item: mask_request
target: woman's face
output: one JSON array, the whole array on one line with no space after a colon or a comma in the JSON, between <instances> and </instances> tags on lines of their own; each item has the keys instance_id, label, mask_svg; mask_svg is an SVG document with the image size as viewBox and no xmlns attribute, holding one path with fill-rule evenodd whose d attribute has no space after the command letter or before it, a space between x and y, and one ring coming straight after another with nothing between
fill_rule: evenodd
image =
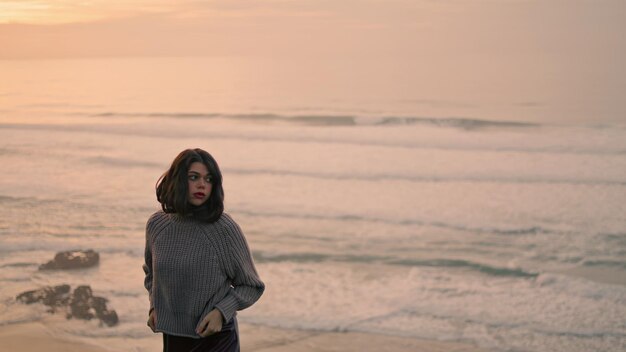
<instances>
[{"instance_id":1,"label":"woman's face","mask_svg":"<svg viewBox=\"0 0 626 352\"><path fill-rule=\"evenodd\" d=\"M195 162L190 165L187 176L188 182L188 200L192 205L199 206L208 200L212 190L211 177L206 166L200 162Z\"/></svg>"}]
</instances>

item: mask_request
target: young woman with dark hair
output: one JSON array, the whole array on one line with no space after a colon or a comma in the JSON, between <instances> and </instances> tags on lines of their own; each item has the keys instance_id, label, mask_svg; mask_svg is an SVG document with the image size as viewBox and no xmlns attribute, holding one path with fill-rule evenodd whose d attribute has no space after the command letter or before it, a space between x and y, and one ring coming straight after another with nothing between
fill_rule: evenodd
<instances>
[{"instance_id":1,"label":"young woman with dark hair","mask_svg":"<svg viewBox=\"0 0 626 352\"><path fill-rule=\"evenodd\" d=\"M232 352L240 351L236 311L249 307L259 299L265 288L257 273L245 238L239 227L231 217L224 212L224 195L221 172L215 159L207 152L201 149L187 149L180 153L172 163L170 168L157 180L156 195L162 209L151 216L146 224L145 273L145 286L149 293L150 303L148 326L155 332L163 332L163 352L211 351Z\"/></svg>"}]
</instances>

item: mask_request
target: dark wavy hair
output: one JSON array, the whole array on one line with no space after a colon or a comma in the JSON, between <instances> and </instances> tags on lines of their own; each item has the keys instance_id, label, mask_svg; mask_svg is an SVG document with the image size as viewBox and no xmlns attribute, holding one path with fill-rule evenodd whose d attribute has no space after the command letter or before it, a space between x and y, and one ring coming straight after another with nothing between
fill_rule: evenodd
<instances>
[{"instance_id":1,"label":"dark wavy hair","mask_svg":"<svg viewBox=\"0 0 626 352\"><path fill-rule=\"evenodd\" d=\"M170 167L158 180L156 184L156 196L164 212L169 213L174 213L185 216L191 216L202 221L213 222L219 219L224 210L224 191L222 185L222 175L218 165L214 158L207 152L201 149L187 149L183 151L175 158ZM212 189L208 200L200 206L196 206L188 202L188 172L191 164L195 162L201 162L206 166L211 178Z\"/></svg>"}]
</instances>

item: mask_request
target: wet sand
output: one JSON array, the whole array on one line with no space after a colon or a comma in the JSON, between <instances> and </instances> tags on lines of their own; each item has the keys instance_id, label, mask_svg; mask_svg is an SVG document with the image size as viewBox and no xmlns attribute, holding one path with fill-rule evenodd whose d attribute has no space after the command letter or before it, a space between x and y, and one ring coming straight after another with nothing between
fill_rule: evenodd
<instances>
[{"instance_id":1,"label":"wet sand","mask_svg":"<svg viewBox=\"0 0 626 352\"><path fill-rule=\"evenodd\" d=\"M242 351L259 352L329 352L334 351L357 352L370 351L382 352L386 351L403 352L415 351L428 352L483 352L487 350L466 344L450 342L443 342L373 334L322 332L272 328L248 324L240 324L241 341ZM113 339L106 349L102 347L86 343L68 340L52 336L51 332L41 323L23 323L0 327L0 344L3 350L15 352L33 352L37 351L60 352L90 352L123 351L124 341L120 338ZM161 335L155 335L154 338L143 339L139 351L144 352L161 350Z\"/></svg>"},{"instance_id":2,"label":"wet sand","mask_svg":"<svg viewBox=\"0 0 626 352\"><path fill-rule=\"evenodd\" d=\"M51 335L50 331L42 323L24 323L20 324L5 325L0 327L0 345L3 351L24 352L33 351L64 352L103 352L107 350L94 346L57 338Z\"/></svg>"}]
</instances>

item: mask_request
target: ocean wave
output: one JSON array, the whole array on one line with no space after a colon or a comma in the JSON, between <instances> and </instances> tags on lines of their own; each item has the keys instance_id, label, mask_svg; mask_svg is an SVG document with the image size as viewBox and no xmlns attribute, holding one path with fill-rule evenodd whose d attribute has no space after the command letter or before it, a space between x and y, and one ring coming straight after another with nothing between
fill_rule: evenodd
<instances>
[{"instance_id":1,"label":"ocean wave","mask_svg":"<svg viewBox=\"0 0 626 352\"><path fill-rule=\"evenodd\" d=\"M614 260L586 260L581 264L584 266L591 267L602 266L615 267L622 268L626 269L626 261Z\"/></svg>"},{"instance_id":2,"label":"ocean wave","mask_svg":"<svg viewBox=\"0 0 626 352\"><path fill-rule=\"evenodd\" d=\"M32 317L20 318L4 320L3 321L0 317L0 327L5 326L15 325L29 323L35 322L41 319L39 318L41 317L33 315Z\"/></svg>"},{"instance_id":3,"label":"ocean wave","mask_svg":"<svg viewBox=\"0 0 626 352\"><path fill-rule=\"evenodd\" d=\"M413 125L418 124L439 127L449 127L470 130L493 127L522 128L537 127L541 124L527 122L491 120L457 117L439 118L407 116L366 117L353 115L285 115L268 113L235 114L213 113L132 113L105 112L89 115L96 117L149 117L188 119L188 118L203 119L219 118L235 120L243 120L255 122L284 122L317 126L345 126L368 125Z\"/></svg>"},{"instance_id":4,"label":"ocean wave","mask_svg":"<svg viewBox=\"0 0 626 352\"><path fill-rule=\"evenodd\" d=\"M586 147L580 148L572 146L564 147L551 145L543 147L535 146L500 145L496 146L468 144L464 145L453 144L447 145L427 143L423 144L419 141L410 142L389 140L383 141L373 139L365 140L339 140L335 138L322 136L289 137L285 136L274 136L266 134L244 135L238 133L186 130L173 133L169 130L165 131L154 129L136 129L130 130L124 126L108 125L109 126L81 124L69 125L45 124L0 123L0 128L5 129L35 130L73 132L81 132L130 136L138 136L173 139L190 138L205 138L268 142L311 143L317 144L319 143L340 145L367 146L416 150L468 151L473 152L550 154L565 155L626 155L626 149L615 148L611 149L595 149ZM14 153L24 153L22 150Z\"/></svg>"},{"instance_id":5,"label":"ocean wave","mask_svg":"<svg viewBox=\"0 0 626 352\"><path fill-rule=\"evenodd\" d=\"M37 201L38 199L34 197L16 197L4 195L0 195L0 203L10 203L22 201Z\"/></svg>"},{"instance_id":6,"label":"ocean wave","mask_svg":"<svg viewBox=\"0 0 626 352\"><path fill-rule=\"evenodd\" d=\"M31 280L31 278L25 277L18 277L16 278L0 278L0 282L30 282Z\"/></svg>"},{"instance_id":7,"label":"ocean wave","mask_svg":"<svg viewBox=\"0 0 626 352\"><path fill-rule=\"evenodd\" d=\"M283 262L294 262L298 263L315 262L313 263L330 261L341 262L347 262L371 264L376 263L391 265L418 267L428 267L451 268L468 269L492 276L506 276L524 278L534 278L538 276L538 273L531 272L516 268L509 268L493 266L460 259L393 259L389 257L368 255L334 255L308 252L302 253L275 254L264 252L254 251L253 255L256 261L260 263Z\"/></svg>"},{"instance_id":8,"label":"ocean wave","mask_svg":"<svg viewBox=\"0 0 626 352\"><path fill-rule=\"evenodd\" d=\"M407 226L428 226L462 231L474 233L488 233L502 235L550 234L553 233L558 234L562 232L539 226L534 226L514 228L476 227L433 221L426 221L414 219L394 219L371 217L361 216L353 214L327 215L319 214L264 212L250 211L239 209L232 212L253 217L263 217L282 218L312 220L324 220L353 222L355 221L381 223L392 225Z\"/></svg>"},{"instance_id":9,"label":"ocean wave","mask_svg":"<svg viewBox=\"0 0 626 352\"><path fill-rule=\"evenodd\" d=\"M486 120L466 118L457 118L453 117L447 118L408 117L384 117L374 124L381 125L408 125L417 124L430 125L440 127L449 127L458 128L466 130L471 130L483 128L497 127L518 128L538 127L542 125L536 123L509 121Z\"/></svg>"},{"instance_id":10,"label":"ocean wave","mask_svg":"<svg viewBox=\"0 0 626 352\"><path fill-rule=\"evenodd\" d=\"M324 179L345 180L380 181L386 180L416 182L429 183L453 183L457 182L478 183L515 184L554 184L577 185L609 185L626 186L626 181L612 180L556 179L542 178L526 178L490 177L460 176L439 176L417 175L384 174L366 173L368 174L348 173L344 174L338 173L331 173L300 171L273 169L248 169L226 168L222 171L226 174L247 175L261 175L294 176Z\"/></svg>"},{"instance_id":11,"label":"ocean wave","mask_svg":"<svg viewBox=\"0 0 626 352\"><path fill-rule=\"evenodd\" d=\"M0 268L15 267L22 268L20 267L39 266L40 263L28 262L16 262L14 263L8 263L0 265Z\"/></svg>"},{"instance_id":12,"label":"ocean wave","mask_svg":"<svg viewBox=\"0 0 626 352\"><path fill-rule=\"evenodd\" d=\"M0 156L3 155L11 155L16 153L16 151L15 149L5 148L0 148Z\"/></svg>"},{"instance_id":13,"label":"ocean wave","mask_svg":"<svg viewBox=\"0 0 626 352\"><path fill-rule=\"evenodd\" d=\"M156 118L187 119L212 119L216 118L264 123L271 122L283 122L308 125L325 126L394 125L414 125L419 124L447 128L454 128L466 130L472 130L484 128L529 128L545 126L547 125L536 122L483 119L471 117L461 117L457 116L441 117L413 116L380 116L345 114L287 114L265 113L206 113L172 112L167 113L159 112L140 112L130 113L110 111L97 113L85 112L77 112L69 113L70 115L95 117ZM599 130L614 129L626 129L626 125L615 123L593 123L580 125L586 128ZM554 126L570 126L563 124L550 124Z\"/></svg>"},{"instance_id":14,"label":"ocean wave","mask_svg":"<svg viewBox=\"0 0 626 352\"><path fill-rule=\"evenodd\" d=\"M109 166L124 167L122 168L137 167L161 168L164 166L159 163L155 163L144 161L134 160L119 158L114 158L102 156L93 157L83 158L82 160L89 163L104 164Z\"/></svg>"},{"instance_id":15,"label":"ocean wave","mask_svg":"<svg viewBox=\"0 0 626 352\"><path fill-rule=\"evenodd\" d=\"M626 334L619 331L605 331L589 329L584 330L547 329L544 327L539 328L528 322L485 321L486 320L463 317L461 322L458 315L448 314L434 314L431 312L421 311L413 309L400 309L382 315L369 317L352 323L348 326L342 327L342 332L349 332L370 331L359 326L366 326L370 323L377 323L375 322L388 323L395 319L405 317L420 317L429 319L434 321L451 322L457 321L460 324L475 324L478 326L483 326L489 329L508 329L506 330L520 329L525 330L534 334L548 336L573 337L581 339L616 338L625 338Z\"/></svg>"},{"instance_id":16,"label":"ocean wave","mask_svg":"<svg viewBox=\"0 0 626 352\"><path fill-rule=\"evenodd\" d=\"M626 249L626 233L600 233L599 235L605 239L607 241L614 244L616 246L622 246Z\"/></svg>"},{"instance_id":17,"label":"ocean wave","mask_svg":"<svg viewBox=\"0 0 626 352\"><path fill-rule=\"evenodd\" d=\"M0 254L4 253L8 254L36 252L46 253L45 257L40 257L42 262L38 263L38 265L48 261L58 252L73 250L81 250L92 249L101 254L121 254L136 258L140 258L144 256L144 249L142 245L130 247L127 241L121 242L115 241L113 247L110 241L104 241L80 245L67 245L68 242L60 239L51 241L48 239L44 240L40 239L36 241L29 240L22 242L3 243L0 247ZM5 266L10 267L10 264L5 264ZM26 262L23 267L27 267Z\"/></svg>"},{"instance_id":18,"label":"ocean wave","mask_svg":"<svg viewBox=\"0 0 626 352\"><path fill-rule=\"evenodd\" d=\"M517 235L534 234L547 232L544 229L538 226L534 226L532 227L515 229L507 230L495 230L492 232L507 235Z\"/></svg>"},{"instance_id":19,"label":"ocean wave","mask_svg":"<svg viewBox=\"0 0 626 352\"><path fill-rule=\"evenodd\" d=\"M528 272L521 269L513 269L501 267L497 267L473 262L465 260L453 259L433 259L425 260L403 259L396 260L387 261L388 264L411 266L441 267L454 268L462 268L469 269L493 276L509 276L527 278L534 278L538 276L538 273Z\"/></svg>"},{"instance_id":20,"label":"ocean wave","mask_svg":"<svg viewBox=\"0 0 626 352\"><path fill-rule=\"evenodd\" d=\"M330 255L318 253L303 253L281 254L269 254L265 252L253 251L253 256L255 261L260 263L283 262L295 262L299 263L314 262L320 262L329 260L333 257Z\"/></svg>"}]
</instances>

